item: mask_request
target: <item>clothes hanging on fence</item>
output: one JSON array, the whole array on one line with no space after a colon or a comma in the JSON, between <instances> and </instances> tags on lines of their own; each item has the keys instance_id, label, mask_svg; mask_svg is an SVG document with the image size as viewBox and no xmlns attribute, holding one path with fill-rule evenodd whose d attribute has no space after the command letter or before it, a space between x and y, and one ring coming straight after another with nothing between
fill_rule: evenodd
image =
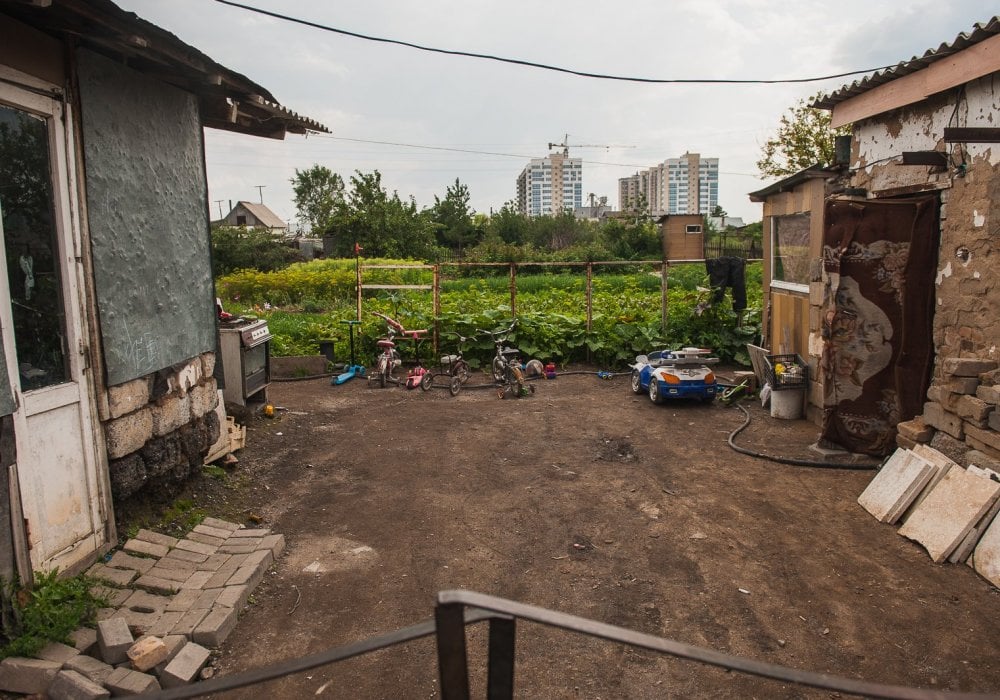
<instances>
[{"instance_id":1,"label":"clothes hanging on fence","mask_svg":"<svg viewBox=\"0 0 1000 700\"><path fill-rule=\"evenodd\" d=\"M720 303L724 297L727 288L732 289L733 310L739 312L747 308L745 273L745 260L738 257L725 256L705 261L710 283L713 290L712 304Z\"/></svg>"}]
</instances>

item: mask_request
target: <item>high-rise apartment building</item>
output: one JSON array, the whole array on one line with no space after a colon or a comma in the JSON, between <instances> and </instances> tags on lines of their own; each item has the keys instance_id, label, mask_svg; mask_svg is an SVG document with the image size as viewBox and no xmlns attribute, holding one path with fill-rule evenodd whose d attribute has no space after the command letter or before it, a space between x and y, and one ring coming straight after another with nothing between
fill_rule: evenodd
<instances>
[{"instance_id":1,"label":"high-rise apartment building","mask_svg":"<svg viewBox=\"0 0 1000 700\"><path fill-rule=\"evenodd\" d=\"M544 158L532 159L517 178L517 203L519 212L528 216L537 216L548 215L567 211L572 212L583 205L582 169L582 159L570 158L564 153L552 153Z\"/></svg>"},{"instance_id":2,"label":"high-rise apartment building","mask_svg":"<svg viewBox=\"0 0 1000 700\"><path fill-rule=\"evenodd\" d=\"M659 164L629 177L619 179L619 207L623 212L641 206L653 216L666 214L709 214L718 203L718 158L702 158L696 153L686 153L678 158L670 158Z\"/></svg>"}]
</instances>

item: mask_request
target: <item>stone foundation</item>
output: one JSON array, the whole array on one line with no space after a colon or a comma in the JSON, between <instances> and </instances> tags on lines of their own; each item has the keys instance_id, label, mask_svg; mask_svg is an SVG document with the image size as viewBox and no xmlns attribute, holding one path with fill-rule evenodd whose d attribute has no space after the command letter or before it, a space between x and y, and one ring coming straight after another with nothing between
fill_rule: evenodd
<instances>
[{"instance_id":1,"label":"stone foundation","mask_svg":"<svg viewBox=\"0 0 1000 700\"><path fill-rule=\"evenodd\" d=\"M181 484L200 469L207 451L220 435L219 419L215 412L218 399L216 383L212 375L215 362L214 352L205 354L165 370L108 389L108 403L110 418L104 425L112 493L116 502L130 497L146 487L162 487Z\"/></svg>"}]
</instances>

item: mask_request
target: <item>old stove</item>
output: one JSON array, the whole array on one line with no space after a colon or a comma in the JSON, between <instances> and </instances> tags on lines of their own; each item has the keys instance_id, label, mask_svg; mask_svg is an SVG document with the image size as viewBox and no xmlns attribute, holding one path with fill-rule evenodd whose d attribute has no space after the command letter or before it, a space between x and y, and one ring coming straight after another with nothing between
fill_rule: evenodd
<instances>
[{"instance_id":1,"label":"old stove","mask_svg":"<svg viewBox=\"0 0 1000 700\"><path fill-rule=\"evenodd\" d=\"M219 343L224 375L223 397L226 402L245 407L249 403L266 403L266 389L270 382L270 352L269 348L271 337L266 321L237 318L229 321L220 322L219 334Z\"/></svg>"}]
</instances>

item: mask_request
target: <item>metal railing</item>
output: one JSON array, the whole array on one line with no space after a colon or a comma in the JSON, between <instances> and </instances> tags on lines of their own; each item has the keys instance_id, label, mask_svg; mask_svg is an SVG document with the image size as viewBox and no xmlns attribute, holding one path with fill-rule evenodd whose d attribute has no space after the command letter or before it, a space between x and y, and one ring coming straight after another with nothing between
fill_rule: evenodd
<instances>
[{"instance_id":1,"label":"metal railing","mask_svg":"<svg viewBox=\"0 0 1000 700\"><path fill-rule=\"evenodd\" d=\"M486 692L488 700L510 700L514 696L516 621L521 620L750 675L857 696L906 700L997 700L1000 695L929 690L875 683L790 668L744 658L551 610L465 590L449 590L438 593L434 619L350 645L327 650L301 658L195 684L143 695L158 700L189 698L246 687L434 635L436 639L441 691L443 700L467 700L470 696L469 669L465 627L488 620L488 658Z\"/></svg>"}]
</instances>

